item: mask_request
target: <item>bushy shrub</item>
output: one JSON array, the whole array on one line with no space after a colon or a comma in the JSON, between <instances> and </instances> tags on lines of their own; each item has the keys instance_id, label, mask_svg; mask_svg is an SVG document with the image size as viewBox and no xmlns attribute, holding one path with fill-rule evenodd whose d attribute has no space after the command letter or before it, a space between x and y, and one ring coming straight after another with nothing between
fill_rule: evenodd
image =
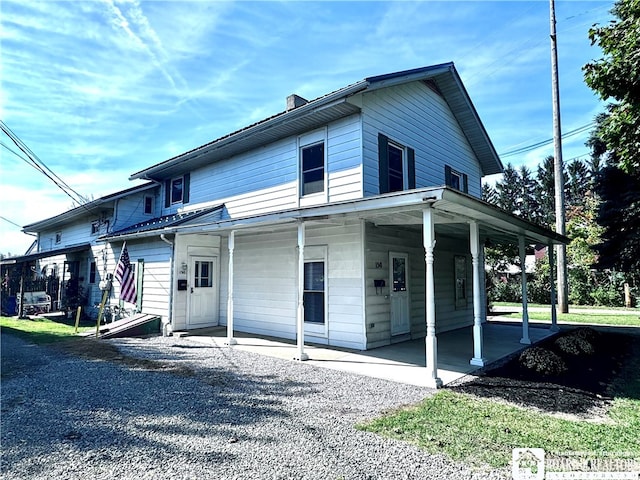
<instances>
[{"instance_id":1,"label":"bushy shrub","mask_svg":"<svg viewBox=\"0 0 640 480\"><path fill-rule=\"evenodd\" d=\"M593 328L587 327L581 327L574 329L567 333L568 336L575 336L583 339L587 341L593 345L599 340L601 334Z\"/></svg>"},{"instance_id":2,"label":"bushy shrub","mask_svg":"<svg viewBox=\"0 0 640 480\"><path fill-rule=\"evenodd\" d=\"M554 343L557 349L564 353L574 356L578 356L584 354L590 355L595 352L594 348L590 342L583 338L577 335L566 335L556 339Z\"/></svg>"},{"instance_id":3,"label":"bushy shrub","mask_svg":"<svg viewBox=\"0 0 640 480\"><path fill-rule=\"evenodd\" d=\"M547 349L540 347L532 347L523 351L519 358L520 365L529 370L541 375L559 375L567 370L567 365L561 357L555 353Z\"/></svg>"},{"instance_id":4,"label":"bushy shrub","mask_svg":"<svg viewBox=\"0 0 640 480\"><path fill-rule=\"evenodd\" d=\"M489 300L496 302L521 302L521 292L520 283L516 282L511 279L506 280L499 280L494 283L489 293Z\"/></svg>"}]
</instances>

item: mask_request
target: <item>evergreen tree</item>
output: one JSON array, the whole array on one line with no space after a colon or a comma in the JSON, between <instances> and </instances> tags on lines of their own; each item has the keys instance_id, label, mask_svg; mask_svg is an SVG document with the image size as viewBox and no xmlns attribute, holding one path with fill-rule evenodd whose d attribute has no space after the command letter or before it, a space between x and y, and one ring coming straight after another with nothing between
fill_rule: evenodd
<instances>
[{"instance_id":1,"label":"evergreen tree","mask_svg":"<svg viewBox=\"0 0 640 480\"><path fill-rule=\"evenodd\" d=\"M518 204L519 216L532 222L539 223L541 217L536 196L536 182L528 168L524 165L520 167L519 176L519 190Z\"/></svg>"},{"instance_id":2,"label":"evergreen tree","mask_svg":"<svg viewBox=\"0 0 640 480\"><path fill-rule=\"evenodd\" d=\"M544 159L542 163L538 165L536 183L535 196L540 209L539 220L540 224L548 228L552 228L555 224L555 205L553 192L555 188L554 179L554 156L549 156Z\"/></svg>"},{"instance_id":3,"label":"evergreen tree","mask_svg":"<svg viewBox=\"0 0 640 480\"><path fill-rule=\"evenodd\" d=\"M483 183L482 188L482 200L488 203L498 206L498 198L497 193L494 187L493 187L487 183Z\"/></svg>"},{"instance_id":4,"label":"evergreen tree","mask_svg":"<svg viewBox=\"0 0 640 480\"><path fill-rule=\"evenodd\" d=\"M590 175L588 167L579 159L575 159L567 165L567 169L568 179L566 191L566 204L568 207L573 206L584 206L586 199L587 192L590 190Z\"/></svg>"},{"instance_id":5,"label":"evergreen tree","mask_svg":"<svg viewBox=\"0 0 640 480\"><path fill-rule=\"evenodd\" d=\"M497 195L497 205L507 212L519 215L519 199L521 188L521 180L518 172L509 162L504 170L502 180L497 182L495 188Z\"/></svg>"},{"instance_id":6,"label":"evergreen tree","mask_svg":"<svg viewBox=\"0 0 640 480\"><path fill-rule=\"evenodd\" d=\"M602 268L617 268L636 278L640 278L640 27L640 0L617 0L611 13L617 18L605 26L595 26L588 32L592 45L596 44L602 49L603 57L584 66L585 82L604 100L611 100L604 114L596 116L596 126L588 142L594 159L604 159L606 164L597 177L596 190L601 200L597 221L605 229L602 235L603 241L596 248L599 254L598 265Z\"/></svg>"}]
</instances>

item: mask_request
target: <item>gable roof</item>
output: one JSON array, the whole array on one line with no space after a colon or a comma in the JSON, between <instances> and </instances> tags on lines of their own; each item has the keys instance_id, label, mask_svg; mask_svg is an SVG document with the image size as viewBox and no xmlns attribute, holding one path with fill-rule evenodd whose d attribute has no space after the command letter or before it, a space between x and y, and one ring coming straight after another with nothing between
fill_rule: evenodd
<instances>
[{"instance_id":1,"label":"gable roof","mask_svg":"<svg viewBox=\"0 0 640 480\"><path fill-rule=\"evenodd\" d=\"M480 163L484 175L502 173L503 166L453 63L442 64L370 77L327 94L296 108L282 112L219 138L199 147L154 165L131 175L130 179L144 179L159 180L197 168L208 163L227 158L288 136L298 134L324 125L332 121L360 112L360 107L348 102L349 98L358 93L416 81L432 81L441 93L459 123Z\"/></svg>"},{"instance_id":2,"label":"gable roof","mask_svg":"<svg viewBox=\"0 0 640 480\"><path fill-rule=\"evenodd\" d=\"M64 212L58 215L27 225L23 226L23 232L37 232L45 229L52 228L78 218L90 215L98 215L101 209L107 204L118 199L134 193L141 192L158 186L152 182L148 182L141 185L139 185L104 196Z\"/></svg>"}]
</instances>

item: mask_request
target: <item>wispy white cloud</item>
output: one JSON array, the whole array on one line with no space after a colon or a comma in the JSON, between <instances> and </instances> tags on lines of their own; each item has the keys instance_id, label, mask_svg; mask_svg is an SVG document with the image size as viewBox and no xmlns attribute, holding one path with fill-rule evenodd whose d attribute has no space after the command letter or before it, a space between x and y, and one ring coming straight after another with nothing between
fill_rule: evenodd
<instances>
[{"instance_id":1,"label":"wispy white cloud","mask_svg":"<svg viewBox=\"0 0 640 480\"><path fill-rule=\"evenodd\" d=\"M129 174L283 110L285 97L292 92L312 99L363 77L454 60L497 149L550 136L550 101L547 2L176 2L103 0L84 2L3 0L0 34L2 79L1 118L49 165L79 192L97 196L127 187ZM580 125L592 119L599 106L582 82L580 66L600 53L589 48L586 31L592 22L607 18L611 2L570 2L557 2L563 118L566 125ZM30 223L68 208L69 200L20 161L10 164L20 181L10 185L17 202L10 205L19 223ZM3 154L0 188L5 193L10 183ZM578 150L578 139L573 139L566 148ZM0 251L6 250L3 236Z\"/></svg>"}]
</instances>

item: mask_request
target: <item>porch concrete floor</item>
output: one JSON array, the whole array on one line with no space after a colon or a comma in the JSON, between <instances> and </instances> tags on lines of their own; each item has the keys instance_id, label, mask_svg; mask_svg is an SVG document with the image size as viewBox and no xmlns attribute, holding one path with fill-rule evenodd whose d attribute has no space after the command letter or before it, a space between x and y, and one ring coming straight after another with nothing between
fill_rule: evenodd
<instances>
[{"instance_id":1,"label":"porch concrete floor","mask_svg":"<svg viewBox=\"0 0 640 480\"><path fill-rule=\"evenodd\" d=\"M362 351L306 344L305 351L309 357L306 363L319 367L330 368L383 379L420 386L427 386L425 343L423 338L398 343L366 351ZM445 385L454 381L479 369L468 362L473 355L472 327L466 327L437 335L438 347L438 374ZM485 365L489 364L525 348L520 342L522 335L522 325L488 321L483 327ZM287 340L236 332L234 337L238 343L231 348L289 360L293 360L297 350L295 342ZM190 340L222 348L229 348L226 344L226 331L225 326L186 332L175 332L176 335L187 335ZM549 324L530 324L529 337L533 344L553 334L549 329Z\"/></svg>"}]
</instances>

